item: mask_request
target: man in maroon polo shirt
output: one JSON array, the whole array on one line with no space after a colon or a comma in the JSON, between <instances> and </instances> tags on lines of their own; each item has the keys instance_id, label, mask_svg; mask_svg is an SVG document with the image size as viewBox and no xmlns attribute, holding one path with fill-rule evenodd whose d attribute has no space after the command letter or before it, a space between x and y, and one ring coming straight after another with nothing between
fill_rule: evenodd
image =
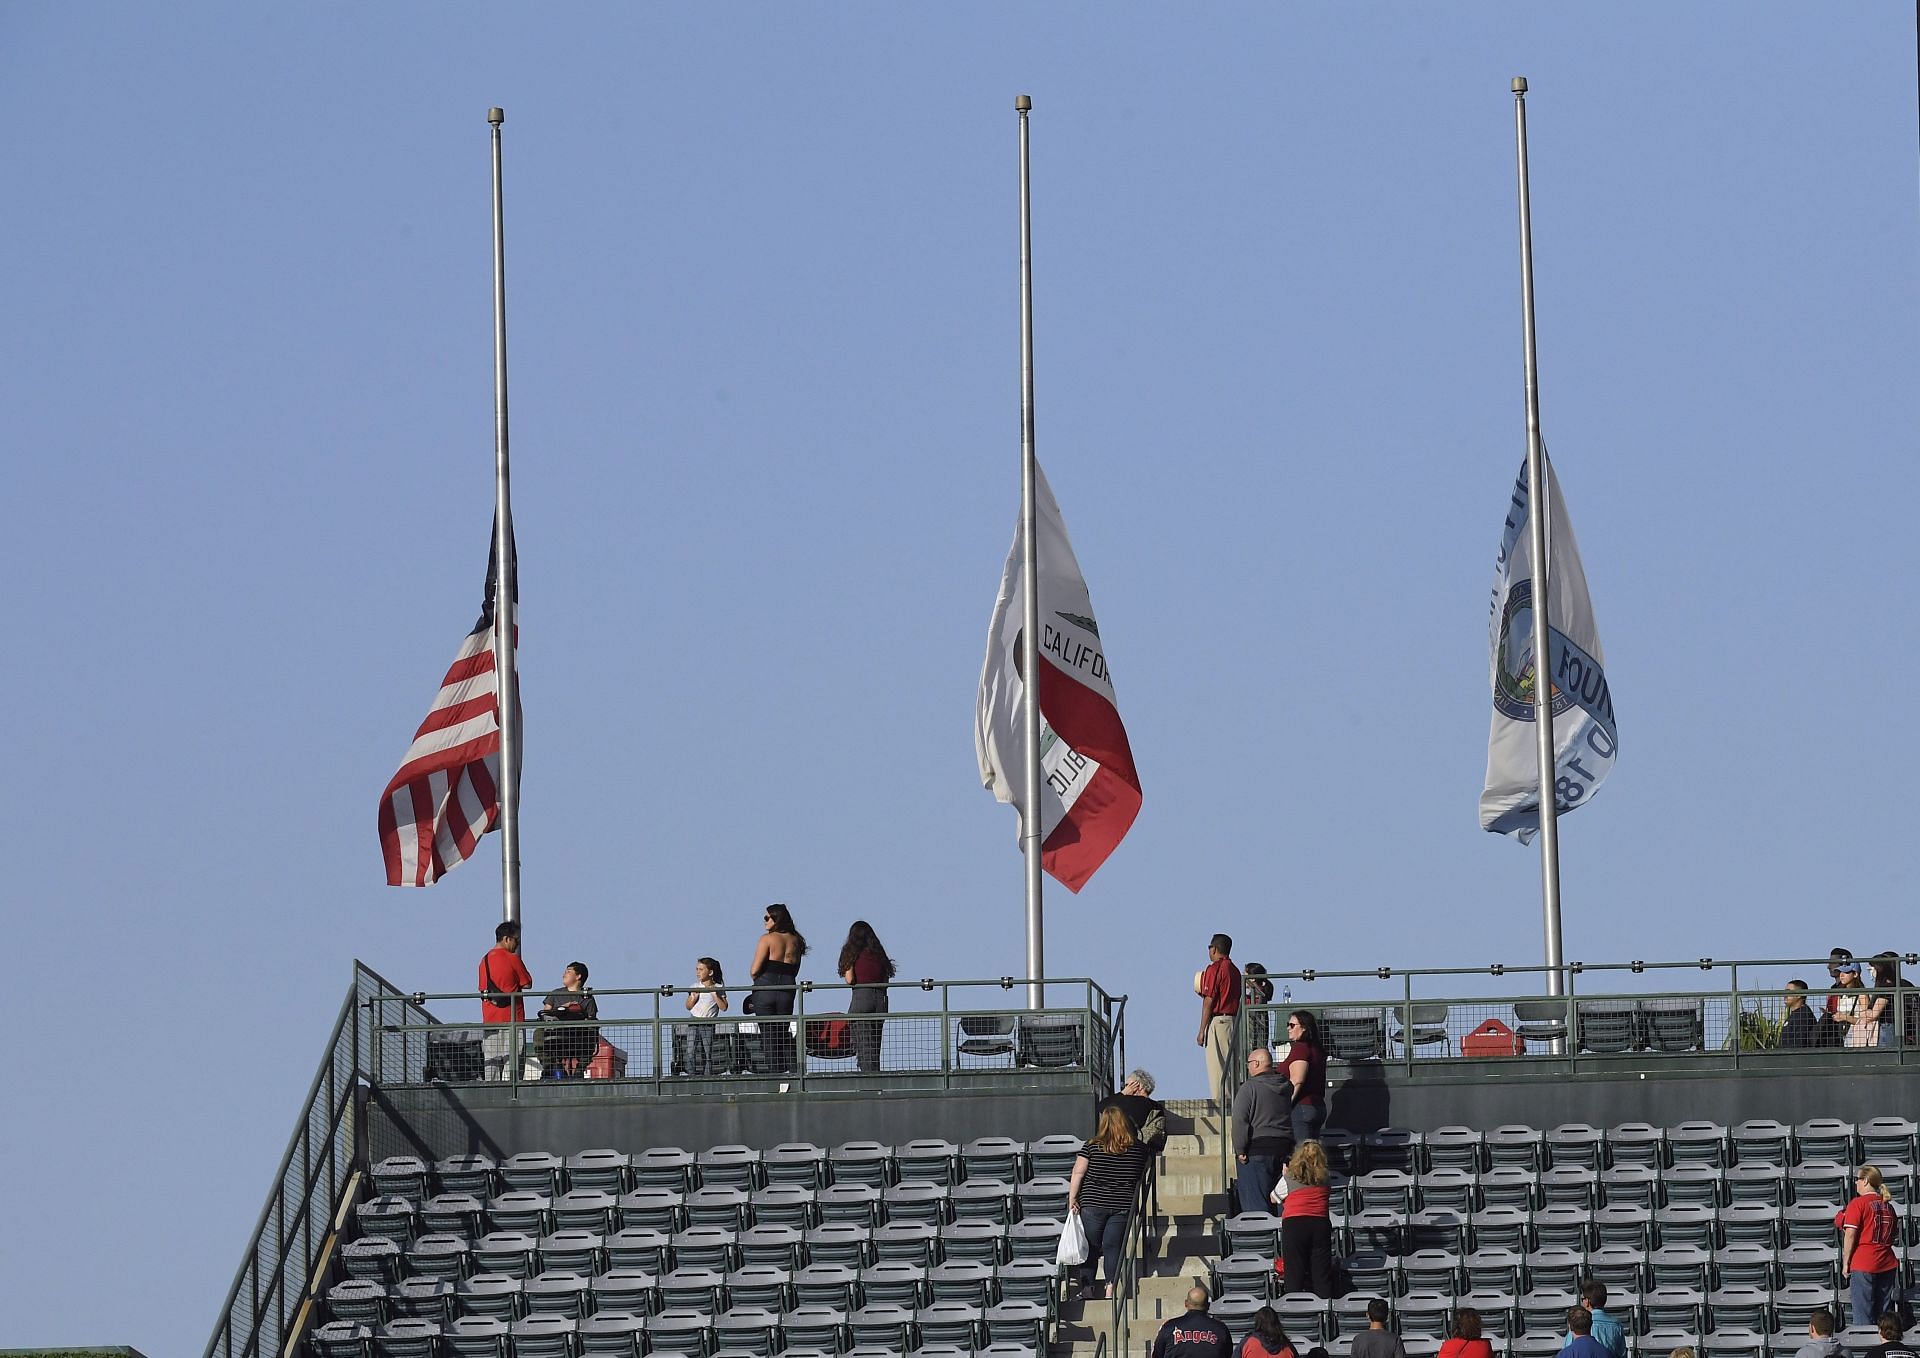
<instances>
[{"instance_id":1,"label":"man in maroon polo shirt","mask_svg":"<svg viewBox=\"0 0 1920 1358\"><path fill-rule=\"evenodd\" d=\"M1224 1111L1224 1078L1232 1060L1233 1034L1242 994L1242 974L1230 957L1232 939L1224 933L1216 933L1209 942L1209 965L1200 975L1198 990L1202 1000L1202 1014L1196 1043L1205 1050L1210 1093L1213 1102Z\"/></svg>"}]
</instances>

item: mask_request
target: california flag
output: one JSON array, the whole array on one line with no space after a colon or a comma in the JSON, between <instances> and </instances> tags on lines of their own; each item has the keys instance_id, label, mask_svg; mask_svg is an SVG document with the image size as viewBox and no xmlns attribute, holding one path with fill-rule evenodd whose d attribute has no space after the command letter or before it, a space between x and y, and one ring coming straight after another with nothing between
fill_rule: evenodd
<instances>
[{"instance_id":1,"label":"california flag","mask_svg":"<svg viewBox=\"0 0 1920 1358\"><path fill-rule=\"evenodd\" d=\"M1041 835L1043 869L1077 893L1125 836L1141 806L1140 786L1087 589L1050 487L1036 464L1040 688ZM1024 582L1022 533L1018 524L991 619L976 714L976 746L983 783L999 801L1022 809L1024 786L1023 676L1021 669Z\"/></svg>"},{"instance_id":2,"label":"california flag","mask_svg":"<svg viewBox=\"0 0 1920 1358\"><path fill-rule=\"evenodd\" d=\"M1537 677L1533 643L1533 571L1528 523L1529 478L1523 461L1505 522L1492 593L1490 630L1492 719L1485 788L1478 804L1482 828L1530 843L1539 826L1539 780L1534 707ZM1546 479L1551 707L1556 765L1556 810L1563 814L1593 798L1613 766L1617 751L1615 719L1599 640L1578 549L1553 467L1543 458Z\"/></svg>"}]
</instances>

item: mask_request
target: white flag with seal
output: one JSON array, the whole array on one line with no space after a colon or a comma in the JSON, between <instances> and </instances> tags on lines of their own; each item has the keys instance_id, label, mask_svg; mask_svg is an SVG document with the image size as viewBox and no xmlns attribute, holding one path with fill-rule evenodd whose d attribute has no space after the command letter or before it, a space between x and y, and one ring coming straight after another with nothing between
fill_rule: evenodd
<instances>
[{"instance_id":1,"label":"white flag with seal","mask_svg":"<svg viewBox=\"0 0 1920 1358\"><path fill-rule=\"evenodd\" d=\"M1490 627L1492 717L1485 787L1479 802L1480 824L1491 833L1516 835L1529 844L1539 829L1540 810L1534 700L1537 674L1533 649L1533 569L1528 521L1529 477L1523 460L1504 525L1492 593ZM1556 811L1561 815L1592 799L1615 763L1617 732L1603 656L1578 549L1555 473L1543 453L1547 494L1549 638Z\"/></svg>"},{"instance_id":2,"label":"white flag with seal","mask_svg":"<svg viewBox=\"0 0 1920 1358\"><path fill-rule=\"evenodd\" d=\"M1046 477L1035 464L1040 662L1042 866L1075 893L1086 883L1127 833L1142 803L1140 787L1086 586ZM1018 523L992 615L977 703L976 747L983 783L999 801L1021 808L1024 797L1025 742L1021 711L1024 692L1021 670L1024 577L1023 534Z\"/></svg>"}]
</instances>

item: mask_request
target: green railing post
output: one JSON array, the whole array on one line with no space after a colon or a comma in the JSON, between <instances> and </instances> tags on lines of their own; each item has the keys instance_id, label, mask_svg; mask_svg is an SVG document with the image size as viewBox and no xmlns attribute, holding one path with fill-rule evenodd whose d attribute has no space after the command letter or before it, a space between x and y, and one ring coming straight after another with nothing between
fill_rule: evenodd
<instances>
[{"instance_id":1,"label":"green railing post","mask_svg":"<svg viewBox=\"0 0 1920 1358\"><path fill-rule=\"evenodd\" d=\"M1744 1029L1739 978L1739 963L1729 963L1730 983L1730 1031L1733 1060L1736 1069L1740 1066L1744 1047ZM1703 1022L1702 1046L1705 1047Z\"/></svg>"},{"instance_id":2,"label":"green railing post","mask_svg":"<svg viewBox=\"0 0 1920 1358\"><path fill-rule=\"evenodd\" d=\"M1404 1000L1400 1020L1402 1041L1408 1078L1411 1079L1413 1074L1415 1045L1412 1040L1413 1024L1413 971L1403 971L1403 994Z\"/></svg>"}]
</instances>

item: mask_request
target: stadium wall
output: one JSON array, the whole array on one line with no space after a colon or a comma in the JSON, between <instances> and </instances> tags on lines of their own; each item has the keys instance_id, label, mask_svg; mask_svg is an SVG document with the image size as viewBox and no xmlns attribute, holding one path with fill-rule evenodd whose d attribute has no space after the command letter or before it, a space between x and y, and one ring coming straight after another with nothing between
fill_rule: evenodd
<instances>
[{"instance_id":1,"label":"stadium wall","mask_svg":"<svg viewBox=\"0 0 1920 1358\"><path fill-rule=\"evenodd\" d=\"M1327 1125L1360 1133L1392 1126L1424 1131L1451 1124L1488 1128L1506 1123L1546 1128L1572 1122L1604 1127L1637 1120L1667 1127L1689 1119L1706 1119L1729 1126L1751 1119L1773 1119L1793 1125L1816 1117L1837 1117L1856 1122L1920 1108L1920 1065L1851 1061L1838 1051L1813 1060L1797 1055L1772 1068L1745 1057L1739 1068L1702 1068L1697 1059L1676 1058L1669 1062L1624 1058L1617 1065L1582 1058L1583 1069L1573 1075L1562 1069L1525 1070L1526 1061L1445 1061L1405 1067L1386 1065L1333 1077Z\"/></svg>"}]
</instances>

